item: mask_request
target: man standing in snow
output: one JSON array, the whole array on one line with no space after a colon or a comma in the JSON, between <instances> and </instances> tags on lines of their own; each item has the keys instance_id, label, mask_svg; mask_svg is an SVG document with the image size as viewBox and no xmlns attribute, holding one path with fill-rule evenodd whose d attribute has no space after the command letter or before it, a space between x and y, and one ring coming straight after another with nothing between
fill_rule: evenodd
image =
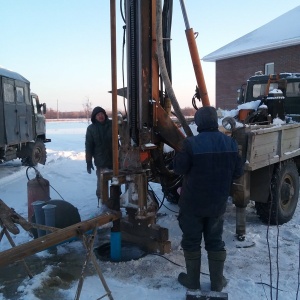
<instances>
[{"instance_id":1,"label":"man standing in snow","mask_svg":"<svg viewBox=\"0 0 300 300\"><path fill-rule=\"evenodd\" d=\"M179 225L183 233L181 243L184 253L186 265L187 273L179 273L178 280L181 284L190 289L200 289L201 245L203 235L208 258L211 286L211 291L221 291L227 282L223 274L224 263L226 258L225 242L222 240L223 226L223 217L232 182L243 174L243 164L238 152L238 147L235 140L218 131L218 120L217 113L214 107L207 106L199 108L195 115L195 121L199 134L196 136L189 137L184 140L182 150L175 155L174 162L174 169L175 173L184 175L183 185L181 191L179 202L180 211L178 217Z\"/></svg>"},{"instance_id":2,"label":"man standing in snow","mask_svg":"<svg viewBox=\"0 0 300 300\"><path fill-rule=\"evenodd\" d=\"M97 186L96 195L98 198L98 204L101 197L100 174L106 169L112 169L112 121L108 119L106 112L102 107L97 106L93 110L91 116L91 123L87 128L85 140L85 150L87 167L87 171L90 175L92 169L94 170L92 159L94 158L94 163L96 167L97 182Z\"/></svg>"}]
</instances>

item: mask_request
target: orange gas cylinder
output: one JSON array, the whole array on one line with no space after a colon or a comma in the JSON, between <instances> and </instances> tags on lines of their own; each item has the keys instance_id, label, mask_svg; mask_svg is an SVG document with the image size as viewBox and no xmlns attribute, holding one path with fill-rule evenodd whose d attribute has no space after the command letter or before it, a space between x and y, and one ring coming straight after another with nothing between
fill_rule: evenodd
<instances>
[{"instance_id":1,"label":"orange gas cylinder","mask_svg":"<svg viewBox=\"0 0 300 300\"><path fill-rule=\"evenodd\" d=\"M34 210L32 206L32 203L39 200L48 201L50 200L50 194L49 187L50 185L48 180L43 178L39 173L38 173L34 179L29 180L27 184L28 204L28 221L30 222L32 221L32 217L34 214Z\"/></svg>"}]
</instances>

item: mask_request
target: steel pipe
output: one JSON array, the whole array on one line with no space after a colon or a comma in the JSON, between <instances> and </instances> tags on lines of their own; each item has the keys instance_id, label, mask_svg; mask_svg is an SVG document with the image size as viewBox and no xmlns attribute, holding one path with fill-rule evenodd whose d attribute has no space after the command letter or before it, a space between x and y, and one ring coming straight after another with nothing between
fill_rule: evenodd
<instances>
[{"instance_id":1,"label":"steel pipe","mask_svg":"<svg viewBox=\"0 0 300 300\"><path fill-rule=\"evenodd\" d=\"M115 0L110 0L110 9L111 31L111 69L112 91L112 137L113 159L113 175L117 177L119 173L118 158L118 123L117 100L117 66L116 43L116 9Z\"/></svg>"}]
</instances>

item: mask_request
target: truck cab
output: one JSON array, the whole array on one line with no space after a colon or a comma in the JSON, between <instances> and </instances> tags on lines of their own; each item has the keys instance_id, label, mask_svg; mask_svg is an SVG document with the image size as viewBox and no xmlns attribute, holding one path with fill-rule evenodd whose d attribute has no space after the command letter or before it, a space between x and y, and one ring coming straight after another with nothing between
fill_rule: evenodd
<instances>
[{"instance_id":1,"label":"truck cab","mask_svg":"<svg viewBox=\"0 0 300 300\"><path fill-rule=\"evenodd\" d=\"M22 159L22 164L33 166L39 163L45 164L46 160L46 152L45 143L52 141L46 138L45 112L46 108L46 104L41 104L37 95L30 92L30 82L20 74L0 67L0 162L9 161L18 158Z\"/></svg>"},{"instance_id":2,"label":"truck cab","mask_svg":"<svg viewBox=\"0 0 300 300\"><path fill-rule=\"evenodd\" d=\"M243 85L237 90L238 94L237 100L238 104L241 104L257 100L264 100L268 95L270 91L275 90L281 90L284 98L283 105L284 103L284 108L285 116L290 118L294 121L300 122L300 73L281 73L272 75L257 74L249 78L246 85Z\"/></svg>"}]
</instances>

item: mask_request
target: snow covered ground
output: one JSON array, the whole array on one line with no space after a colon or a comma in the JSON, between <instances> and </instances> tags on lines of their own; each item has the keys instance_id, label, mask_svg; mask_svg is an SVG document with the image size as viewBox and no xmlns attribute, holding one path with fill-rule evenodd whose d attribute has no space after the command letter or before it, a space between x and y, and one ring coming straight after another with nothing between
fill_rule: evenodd
<instances>
[{"instance_id":1,"label":"snow covered ground","mask_svg":"<svg viewBox=\"0 0 300 300\"><path fill-rule=\"evenodd\" d=\"M247 209L247 233L246 242L237 242L235 238L235 207L229 200L225 219L224 238L228 256L225 267L225 275L230 280L224 291L228 293L230 300L279 299L284 300L297 299L299 284L300 210L300 203L292 220L288 223L278 227L268 227L259 220L252 202ZM178 274L185 270L182 250L180 246L181 234L176 218L178 206L166 202L159 212L157 224L168 228L172 249L171 253L161 256L150 254L138 260L117 263L99 260L100 267L115 300L140 299L163 299L184 300L186 291L177 281ZM78 208L82 220L90 218L98 212L95 194L96 180L95 172L90 175L86 172L84 148L84 139L87 122L52 122L47 124L48 136L53 141L47 145L48 157L46 165L37 167L44 178L48 180L54 189L50 189L52 199L61 199L55 190L66 200ZM35 277L29 279L20 262L7 267L0 268L0 300L9 299L40 300L55 299L74 299L85 255L84 247L79 240L71 243L58 246L56 254L44 251L25 259ZM22 167L18 160L0 165L0 198L9 206L14 208L18 213L27 218L27 186L26 167ZM99 278L94 271L93 266L89 264L80 299L97 299L105 293ZM203 250L201 276L202 290L209 290L210 286L208 274L208 268L205 250ZM20 233L12 238L17 245L32 240L27 232L20 228ZM11 247L5 235L0 243L0 252ZM159 185L152 184L153 188L158 197L162 200L162 193ZM99 230L96 243L103 238ZM34 173L29 170L29 176L33 179ZM256 244L251 247L245 247L251 242ZM278 290L276 288L278 275Z\"/></svg>"}]
</instances>

